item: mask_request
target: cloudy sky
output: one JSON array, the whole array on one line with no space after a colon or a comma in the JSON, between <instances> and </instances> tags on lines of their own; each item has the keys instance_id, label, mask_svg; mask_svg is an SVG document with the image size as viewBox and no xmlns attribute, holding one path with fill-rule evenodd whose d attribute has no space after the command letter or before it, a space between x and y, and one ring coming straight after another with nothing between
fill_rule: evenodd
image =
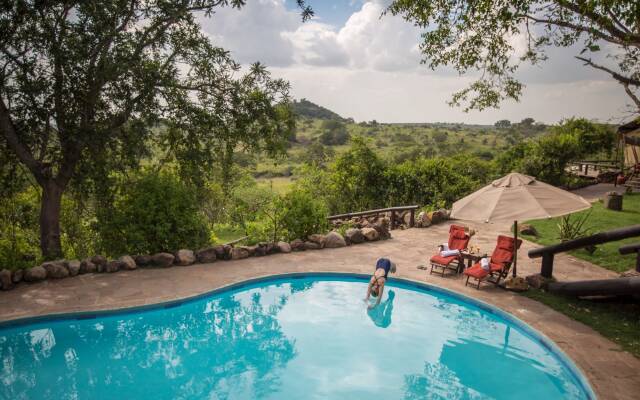
<instances>
[{"instance_id":1,"label":"cloudy sky","mask_svg":"<svg viewBox=\"0 0 640 400\"><path fill-rule=\"evenodd\" d=\"M550 51L550 60L540 67L523 67L518 76L526 86L522 100L518 103L511 101L503 103L500 109L466 113L446 104L452 93L474 81L472 76L459 76L449 70L432 71L420 63L418 47L420 31L399 17L381 16L386 0L307 0L317 15L310 21L303 24L294 0L249 0L242 10L222 9L211 17L201 19L202 28L215 43L231 51L235 59L244 64L259 61L267 65L275 76L291 81L293 97L308 99L358 121L375 119L382 122L442 122L491 123L505 118L516 122L528 116L545 123L553 123L567 117L580 116L607 122L618 123L628 115L627 98L622 88L603 73L584 67L574 59L574 48Z\"/></svg>"}]
</instances>

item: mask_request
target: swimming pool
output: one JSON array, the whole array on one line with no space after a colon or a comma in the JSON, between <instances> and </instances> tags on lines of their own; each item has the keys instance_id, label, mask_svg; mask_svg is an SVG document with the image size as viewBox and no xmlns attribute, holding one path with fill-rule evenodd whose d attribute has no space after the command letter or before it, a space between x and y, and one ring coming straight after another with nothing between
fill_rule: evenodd
<instances>
[{"instance_id":1,"label":"swimming pool","mask_svg":"<svg viewBox=\"0 0 640 400\"><path fill-rule=\"evenodd\" d=\"M594 397L587 383L570 361L548 341L514 318L475 301L435 288L403 281L390 281L380 306L369 312L363 300L366 288L365 277L352 275L317 274L274 277L239 285L187 301L124 312L69 315L0 325L1 399L39 398L268 399L421 399L502 399L586 399Z\"/></svg>"}]
</instances>

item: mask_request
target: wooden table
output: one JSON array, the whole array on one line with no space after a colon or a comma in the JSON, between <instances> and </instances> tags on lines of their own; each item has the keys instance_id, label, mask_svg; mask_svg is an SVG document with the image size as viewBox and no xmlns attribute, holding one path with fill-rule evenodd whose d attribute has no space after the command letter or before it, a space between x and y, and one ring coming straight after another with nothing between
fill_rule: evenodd
<instances>
[{"instance_id":1,"label":"wooden table","mask_svg":"<svg viewBox=\"0 0 640 400\"><path fill-rule=\"evenodd\" d=\"M463 262L462 261L461 267L465 268L464 267L464 263L466 259L466 268L471 268L474 263L478 262L483 258L487 257L487 253L481 254L483 253L470 253L466 251L461 251L460 256ZM459 271L459 273L461 272L463 271Z\"/></svg>"}]
</instances>

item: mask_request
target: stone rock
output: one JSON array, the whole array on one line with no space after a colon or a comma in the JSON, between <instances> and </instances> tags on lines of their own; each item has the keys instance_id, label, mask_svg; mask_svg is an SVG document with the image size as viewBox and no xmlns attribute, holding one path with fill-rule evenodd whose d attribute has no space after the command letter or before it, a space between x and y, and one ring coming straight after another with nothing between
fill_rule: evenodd
<instances>
[{"instance_id":1,"label":"stone rock","mask_svg":"<svg viewBox=\"0 0 640 400\"><path fill-rule=\"evenodd\" d=\"M380 236L377 230L373 228L362 228L362 233L367 241L374 241L378 240Z\"/></svg>"},{"instance_id":2,"label":"stone rock","mask_svg":"<svg viewBox=\"0 0 640 400\"><path fill-rule=\"evenodd\" d=\"M153 261L151 256L149 255L139 255L134 257L136 265L141 266L146 266L151 265Z\"/></svg>"},{"instance_id":3,"label":"stone rock","mask_svg":"<svg viewBox=\"0 0 640 400\"><path fill-rule=\"evenodd\" d=\"M69 270L65 266L63 261L52 261L50 262L46 262L41 265L46 270L47 274L47 278L58 279L65 278L70 275Z\"/></svg>"},{"instance_id":4,"label":"stone rock","mask_svg":"<svg viewBox=\"0 0 640 400\"><path fill-rule=\"evenodd\" d=\"M18 270L14 270L12 274L12 281L15 285L16 284L22 281L24 276L24 270L22 269L16 269Z\"/></svg>"},{"instance_id":5,"label":"stone rock","mask_svg":"<svg viewBox=\"0 0 640 400\"><path fill-rule=\"evenodd\" d=\"M363 220L357 224L356 225L357 227L362 228L370 227L371 225L368 220L365 219Z\"/></svg>"},{"instance_id":6,"label":"stone rock","mask_svg":"<svg viewBox=\"0 0 640 400\"><path fill-rule=\"evenodd\" d=\"M411 212L406 212L403 217L402 219L405 226L406 225L408 228L411 224ZM414 221L415 223L415 219L414 217Z\"/></svg>"},{"instance_id":7,"label":"stone rock","mask_svg":"<svg viewBox=\"0 0 640 400\"><path fill-rule=\"evenodd\" d=\"M152 256L152 261L153 265L160 267L168 267L172 266L175 258L173 254L161 252L162 253L157 253L153 255Z\"/></svg>"},{"instance_id":8,"label":"stone rock","mask_svg":"<svg viewBox=\"0 0 640 400\"><path fill-rule=\"evenodd\" d=\"M418 215L415 222L417 227L425 228L430 226L432 221L428 218L427 214L423 211L418 214Z\"/></svg>"},{"instance_id":9,"label":"stone rock","mask_svg":"<svg viewBox=\"0 0 640 400\"><path fill-rule=\"evenodd\" d=\"M249 253L249 257L251 257L255 255L256 250L258 246L256 245L252 245L250 246L238 246L238 247L246 249Z\"/></svg>"},{"instance_id":10,"label":"stone rock","mask_svg":"<svg viewBox=\"0 0 640 400\"><path fill-rule=\"evenodd\" d=\"M304 249L307 250L316 250L321 249L321 245L315 242L307 241L305 242L304 243Z\"/></svg>"},{"instance_id":11,"label":"stone rock","mask_svg":"<svg viewBox=\"0 0 640 400\"><path fill-rule=\"evenodd\" d=\"M280 252L283 253L290 253L292 250L292 248L290 244L286 242L282 241L278 241L276 245Z\"/></svg>"},{"instance_id":12,"label":"stone rock","mask_svg":"<svg viewBox=\"0 0 640 400\"><path fill-rule=\"evenodd\" d=\"M325 244L326 236L321 234L313 234L309 236L308 235L307 241L318 244L319 248L323 248Z\"/></svg>"},{"instance_id":13,"label":"stone rock","mask_svg":"<svg viewBox=\"0 0 640 400\"><path fill-rule=\"evenodd\" d=\"M69 272L70 277L71 276L75 276L79 274L81 266L81 262L78 260L71 260L65 262L65 265Z\"/></svg>"},{"instance_id":14,"label":"stone rock","mask_svg":"<svg viewBox=\"0 0 640 400\"><path fill-rule=\"evenodd\" d=\"M277 244L278 243L268 243L264 246L266 246L266 250L268 255L280 253L281 251Z\"/></svg>"},{"instance_id":15,"label":"stone rock","mask_svg":"<svg viewBox=\"0 0 640 400\"><path fill-rule=\"evenodd\" d=\"M230 260L232 256L232 247L229 245L219 245L214 247L216 253L217 259L224 260Z\"/></svg>"},{"instance_id":16,"label":"stone rock","mask_svg":"<svg viewBox=\"0 0 640 400\"><path fill-rule=\"evenodd\" d=\"M388 229L388 227L378 223L373 225L373 229L377 231L379 235L379 239L384 240L391 238L391 235Z\"/></svg>"},{"instance_id":17,"label":"stone rock","mask_svg":"<svg viewBox=\"0 0 640 400\"><path fill-rule=\"evenodd\" d=\"M187 266L192 264L196 262L196 257L193 251L192 250L184 249L180 249L182 250L178 250L175 254L175 258L174 263L176 265L183 266Z\"/></svg>"},{"instance_id":18,"label":"stone rock","mask_svg":"<svg viewBox=\"0 0 640 400\"><path fill-rule=\"evenodd\" d=\"M124 255L117 260L121 262L121 265L122 269L128 270L132 270L137 269L137 265L135 261L132 257L128 255Z\"/></svg>"},{"instance_id":19,"label":"stone rock","mask_svg":"<svg viewBox=\"0 0 640 400\"><path fill-rule=\"evenodd\" d=\"M231 250L231 259L234 260L242 259L247 258L250 256L250 250L244 246L239 246L241 247L233 247Z\"/></svg>"},{"instance_id":20,"label":"stone rock","mask_svg":"<svg viewBox=\"0 0 640 400\"><path fill-rule=\"evenodd\" d=\"M216 247L210 247L210 248L202 249L197 251L195 255L198 263L211 263L216 261L217 259Z\"/></svg>"},{"instance_id":21,"label":"stone rock","mask_svg":"<svg viewBox=\"0 0 640 400\"><path fill-rule=\"evenodd\" d=\"M123 266L121 261L117 260L113 260L106 263L104 271L108 273L113 273L119 271Z\"/></svg>"},{"instance_id":22,"label":"stone rock","mask_svg":"<svg viewBox=\"0 0 640 400\"><path fill-rule=\"evenodd\" d=\"M437 224L442 222L446 220L447 219L447 215L446 210L444 210L440 209L440 210L433 211L428 213L427 215L432 225L433 224Z\"/></svg>"},{"instance_id":23,"label":"stone rock","mask_svg":"<svg viewBox=\"0 0 640 400\"><path fill-rule=\"evenodd\" d=\"M353 244L357 244L361 243L365 241L365 238L360 229L356 228L350 228L352 229L348 229L345 233L345 239L349 241L349 243Z\"/></svg>"},{"instance_id":24,"label":"stone rock","mask_svg":"<svg viewBox=\"0 0 640 400\"><path fill-rule=\"evenodd\" d=\"M24 275L23 277L26 282L36 282L41 281L46 279L47 275L47 271L41 266L38 266L34 267L25 269Z\"/></svg>"},{"instance_id":25,"label":"stone rock","mask_svg":"<svg viewBox=\"0 0 640 400\"><path fill-rule=\"evenodd\" d=\"M504 283L504 287L508 290L520 292L525 291L529 289L529 286L527 282L524 278L520 277L510 277L506 279Z\"/></svg>"},{"instance_id":26,"label":"stone rock","mask_svg":"<svg viewBox=\"0 0 640 400\"><path fill-rule=\"evenodd\" d=\"M99 255L97 255L92 257L91 257L90 261L98 266L104 266L106 265L108 260L103 256Z\"/></svg>"},{"instance_id":27,"label":"stone rock","mask_svg":"<svg viewBox=\"0 0 640 400\"><path fill-rule=\"evenodd\" d=\"M254 251L252 255L257 257L266 256L268 251L268 246L266 243L262 243L255 246Z\"/></svg>"},{"instance_id":28,"label":"stone rock","mask_svg":"<svg viewBox=\"0 0 640 400\"><path fill-rule=\"evenodd\" d=\"M546 289L549 283L556 282L555 278L546 278L539 274L536 274L528 276L526 278L527 283L532 287L539 289Z\"/></svg>"},{"instance_id":29,"label":"stone rock","mask_svg":"<svg viewBox=\"0 0 640 400\"><path fill-rule=\"evenodd\" d=\"M3 290L9 290L13 288L14 284L12 280L12 274L10 270L6 269L2 269L1 271L0 269L0 288Z\"/></svg>"},{"instance_id":30,"label":"stone rock","mask_svg":"<svg viewBox=\"0 0 640 400\"><path fill-rule=\"evenodd\" d=\"M518 226L518 232L521 234L533 236L538 236L537 230L532 225L526 224L522 224Z\"/></svg>"},{"instance_id":31,"label":"stone rock","mask_svg":"<svg viewBox=\"0 0 640 400\"><path fill-rule=\"evenodd\" d=\"M81 261L80 269L79 273L82 274L89 273L93 273L97 272L97 265L92 262L91 259L86 259Z\"/></svg>"},{"instance_id":32,"label":"stone rock","mask_svg":"<svg viewBox=\"0 0 640 400\"><path fill-rule=\"evenodd\" d=\"M301 251L305 250L305 246L304 244L305 242L300 239L294 239L290 244L292 251Z\"/></svg>"},{"instance_id":33,"label":"stone rock","mask_svg":"<svg viewBox=\"0 0 640 400\"><path fill-rule=\"evenodd\" d=\"M340 233L333 231L327 234L325 238L324 247L327 248L335 248L344 247L347 245L345 239Z\"/></svg>"}]
</instances>

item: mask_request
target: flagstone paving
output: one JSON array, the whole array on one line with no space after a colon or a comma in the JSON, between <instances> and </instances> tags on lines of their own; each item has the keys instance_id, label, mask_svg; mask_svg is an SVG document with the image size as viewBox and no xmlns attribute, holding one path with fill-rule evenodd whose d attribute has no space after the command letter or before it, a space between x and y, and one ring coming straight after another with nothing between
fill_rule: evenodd
<instances>
[{"instance_id":1,"label":"flagstone paving","mask_svg":"<svg viewBox=\"0 0 640 400\"><path fill-rule=\"evenodd\" d=\"M640 399L640 360L586 326L528 298L490 286L483 286L480 291L464 285L462 276L430 276L426 270L417 269L419 265L427 266L428 259L435 251L436 245L446 241L449 223L428 228L391 231L394 238L386 241L362 244L344 248L275 255L264 257L164 269L141 269L110 274L89 274L61 280L28 285L23 284L11 291L0 293L0 321L46 314L132 307L188 297L251 278L291 272L316 272L329 271L371 273L377 257L387 256L398 263L398 277L434 284L482 300L499 307L523 320L556 342L560 348L568 354L586 375L600 399ZM600 279L616 277L615 273L562 253L556 257L554 275L560 280ZM480 246L482 251L490 253L494 247L496 235L500 233L508 234L509 225L467 223L477 231L470 244ZM526 275L539 272L540 259L532 260L525 255L535 244L525 241L520 251L517 274ZM508 371L505 371L505 384L508 384Z\"/></svg>"}]
</instances>

